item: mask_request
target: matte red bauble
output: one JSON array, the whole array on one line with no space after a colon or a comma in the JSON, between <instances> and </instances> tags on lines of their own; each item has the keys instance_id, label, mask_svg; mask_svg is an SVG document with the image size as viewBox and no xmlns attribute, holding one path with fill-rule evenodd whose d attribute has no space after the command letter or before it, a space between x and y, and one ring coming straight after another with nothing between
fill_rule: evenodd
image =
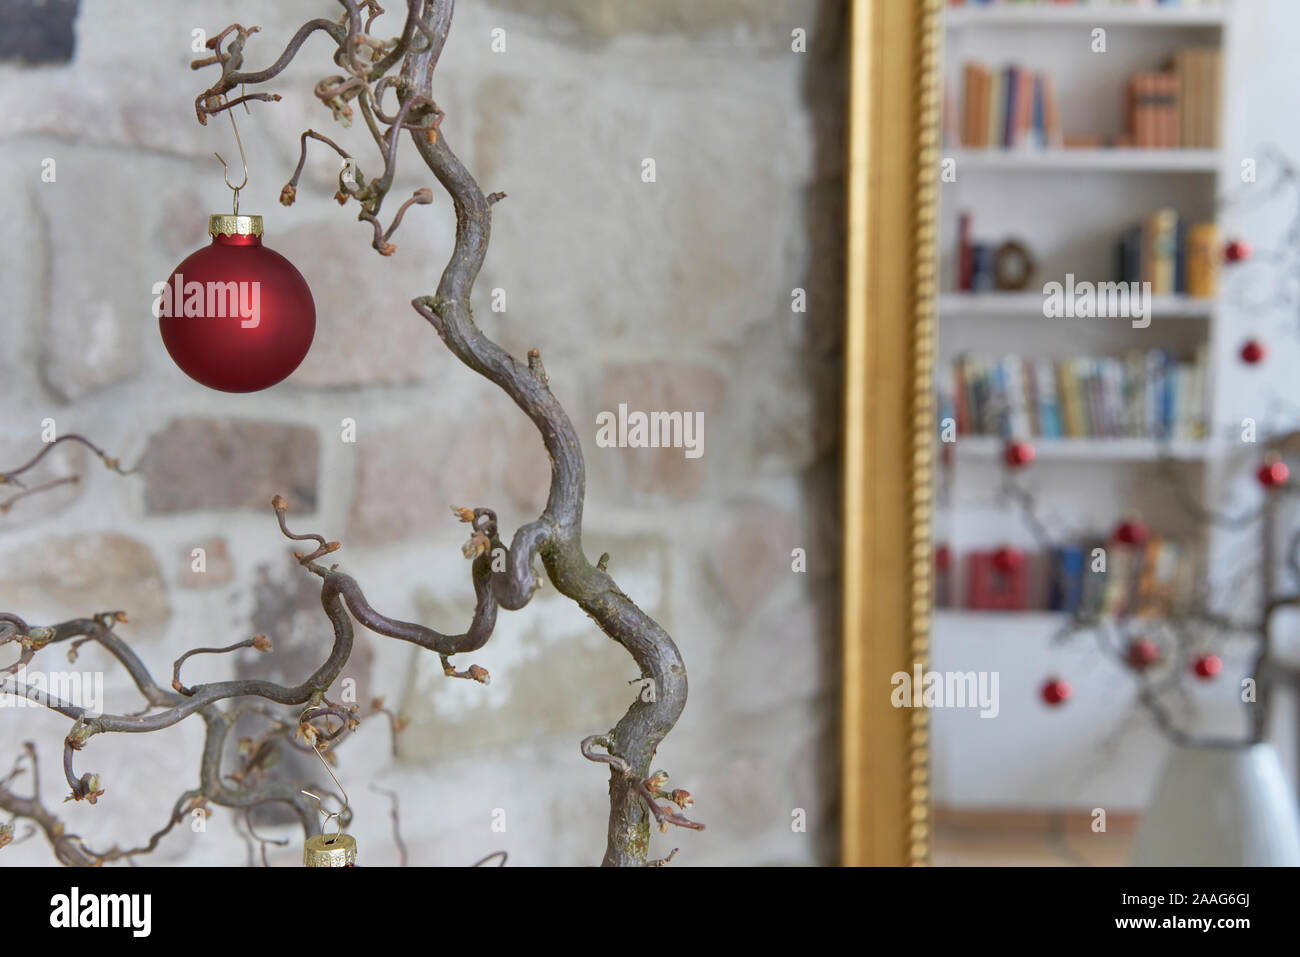
<instances>
[{"instance_id":1,"label":"matte red bauble","mask_svg":"<svg viewBox=\"0 0 1300 957\"><path fill-rule=\"evenodd\" d=\"M1265 346L1256 340L1249 340L1241 346L1240 355L1242 361L1248 364L1256 364L1260 362L1265 358L1266 353Z\"/></svg>"},{"instance_id":2,"label":"matte red bauble","mask_svg":"<svg viewBox=\"0 0 1300 957\"><path fill-rule=\"evenodd\" d=\"M998 571L1005 575L1010 575L1020 569L1024 562L1024 555L1020 550L1010 546L1002 546L993 553L993 564Z\"/></svg>"},{"instance_id":3,"label":"matte red bauble","mask_svg":"<svg viewBox=\"0 0 1300 957\"><path fill-rule=\"evenodd\" d=\"M1033 462L1035 455L1034 447L1029 443L1025 442L1008 442L1004 451L1004 461L1007 466L1014 468L1023 466Z\"/></svg>"},{"instance_id":4,"label":"matte red bauble","mask_svg":"<svg viewBox=\"0 0 1300 957\"><path fill-rule=\"evenodd\" d=\"M1289 469L1282 461L1272 460L1261 466L1257 473L1257 478L1261 485L1267 488L1279 487L1285 484L1289 477Z\"/></svg>"},{"instance_id":5,"label":"matte red bauble","mask_svg":"<svg viewBox=\"0 0 1300 957\"><path fill-rule=\"evenodd\" d=\"M1140 638L1130 644L1127 653L1127 660L1131 667L1137 670L1143 670L1153 664L1159 659L1160 651L1158 645L1149 638Z\"/></svg>"},{"instance_id":6,"label":"matte red bauble","mask_svg":"<svg viewBox=\"0 0 1300 957\"><path fill-rule=\"evenodd\" d=\"M1149 535L1149 531L1146 525L1138 520L1130 519L1122 522L1118 525L1114 533L1114 538L1120 543L1132 545L1141 545L1145 543Z\"/></svg>"},{"instance_id":7,"label":"matte red bauble","mask_svg":"<svg viewBox=\"0 0 1300 957\"><path fill-rule=\"evenodd\" d=\"M315 305L306 281L286 258L262 245L262 219L255 215L212 215L208 223L212 243L189 256L174 271L154 303L163 343L178 367L195 381L216 390L238 394L263 390L285 379L297 368L307 354L315 333Z\"/></svg>"},{"instance_id":8,"label":"matte red bauble","mask_svg":"<svg viewBox=\"0 0 1300 957\"><path fill-rule=\"evenodd\" d=\"M1239 262L1250 258L1252 251L1251 246L1243 240L1235 239L1226 244L1224 251L1225 259L1230 262Z\"/></svg>"},{"instance_id":9,"label":"matte red bauble","mask_svg":"<svg viewBox=\"0 0 1300 957\"><path fill-rule=\"evenodd\" d=\"M1197 657L1192 664L1192 670L1197 677L1203 680L1208 680L1218 674L1223 666L1221 660L1218 656L1211 654L1205 654Z\"/></svg>"},{"instance_id":10,"label":"matte red bauble","mask_svg":"<svg viewBox=\"0 0 1300 957\"><path fill-rule=\"evenodd\" d=\"M1052 706L1057 706L1065 702L1071 695L1072 689L1069 683L1060 679L1051 679L1043 685L1040 693L1044 702Z\"/></svg>"}]
</instances>

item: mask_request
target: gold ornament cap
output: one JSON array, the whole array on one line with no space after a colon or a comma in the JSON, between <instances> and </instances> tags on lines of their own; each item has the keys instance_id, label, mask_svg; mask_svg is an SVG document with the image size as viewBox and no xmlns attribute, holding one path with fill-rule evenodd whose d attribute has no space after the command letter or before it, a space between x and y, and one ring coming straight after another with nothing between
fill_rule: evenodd
<instances>
[{"instance_id":1,"label":"gold ornament cap","mask_svg":"<svg viewBox=\"0 0 1300 957\"><path fill-rule=\"evenodd\" d=\"M209 224L208 231L210 236L226 235L249 236L261 236L263 232L263 225L262 216L258 215L232 214L212 214L209 218Z\"/></svg>"},{"instance_id":2,"label":"gold ornament cap","mask_svg":"<svg viewBox=\"0 0 1300 957\"><path fill-rule=\"evenodd\" d=\"M341 833L329 836L318 834L308 838L304 844L303 862L306 867L343 867L356 864L356 842L349 834Z\"/></svg>"}]
</instances>

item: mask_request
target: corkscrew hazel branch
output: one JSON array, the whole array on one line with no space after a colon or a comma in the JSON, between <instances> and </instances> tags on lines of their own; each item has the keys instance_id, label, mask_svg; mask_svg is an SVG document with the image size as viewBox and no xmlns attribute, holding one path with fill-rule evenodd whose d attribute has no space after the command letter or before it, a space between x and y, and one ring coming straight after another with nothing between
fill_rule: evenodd
<instances>
[{"instance_id":1,"label":"corkscrew hazel branch","mask_svg":"<svg viewBox=\"0 0 1300 957\"><path fill-rule=\"evenodd\" d=\"M66 702L42 702L75 720L65 744L65 773L76 799L95 800L103 791L94 775L75 776L72 755L99 733L143 733L169 727L196 713L207 725L198 792L214 805L246 810L276 801L292 805L308 834L318 831L316 814L296 788L261 780L227 783L221 773L223 749L235 720L254 712L239 702L261 698L271 706L318 708L352 653L352 617L373 632L413 643L438 653L447 673L484 680L482 668L457 672L447 659L482 647L493 633L498 608L521 609L541 584L533 565L538 557L559 593L574 601L610 638L624 646L657 693L638 697L615 727L598 739L608 755L591 758L612 765L605 865L645 865L650 821L697 829L702 826L657 803L663 797L683 808L690 800L686 791L663 792L666 775L649 773L649 763L686 706L686 668L671 637L625 595L608 574L606 558L593 567L581 547L585 468L576 429L554 394L536 350L522 363L485 335L474 323L469 300L489 242L491 209L504 193L484 194L452 150L441 128L444 116L432 98L432 76L451 27L452 0L408 0L406 21L396 41L379 41L368 35L381 10L372 0L339 0L344 11L337 21L314 19L301 26L269 68L243 71L245 44L258 28L232 24L207 42L211 55L193 62L192 68L220 65L221 77L194 100L198 122L241 103L279 100L278 93L228 93L274 79L289 65L309 37L320 31L335 41L334 63L348 75L328 78L316 88L340 121L351 120L350 102L356 101L384 164L378 179L367 181L357 171L352 185L340 178L339 202L355 199L375 231L374 248L391 254L391 239L407 208L432 194L419 190L398 212L387 230L380 226L380 208L395 177L399 136L407 130L421 159L451 198L457 220L455 246L433 294L413 298L412 305L459 360L500 387L536 426L553 464L548 499L542 515L518 528L508 549L500 540L495 513L487 509L457 510L474 527L466 550L477 603L468 629L457 636L384 616L371 606L354 578L316 561L340 547L320 534L293 534L286 524L287 503L278 496L273 505L282 534L292 540L316 542L314 552L294 555L300 566L322 579L321 604L334 633L334 645L317 670L295 687L254 678L201 684L181 692L160 688L136 654L113 632L112 623L91 619L54 627L49 643L83 636L99 644L127 670L149 707L144 713L91 715ZM294 200L309 138L323 142L349 161L353 158L328 138L310 131L302 136L298 166L280 196L286 205ZM393 114L382 109L382 96L391 86L399 97ZM29 641L34 631L8 617L8 634L21 628ZM84 863L79 850L55 851Z\"/></svg>"}]
</instances>

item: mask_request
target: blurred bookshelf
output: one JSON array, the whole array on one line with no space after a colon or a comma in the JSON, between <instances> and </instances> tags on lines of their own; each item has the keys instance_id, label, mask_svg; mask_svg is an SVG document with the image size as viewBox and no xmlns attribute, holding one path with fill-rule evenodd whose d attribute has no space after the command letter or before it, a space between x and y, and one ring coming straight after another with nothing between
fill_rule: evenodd
<instances>
[{"instance_id":1,"label":"blurred bookshelf","mask_svg":"<svg viewBox=\"0 0 1300 957\"><path fill-rule=\"evenodd\" d=\"M965 555L1005 544L1035 550L1033 537L1008 501L998 499L999 471L1007 437L1031 441L1036 455L1028 481L1052 501L1054 512L1103 532L1136 506L1145 514L1161 504L1151 470L1171 460L1186 468L1187 485L1203 494L1222 445L1214 440L1216 367L1232 354L1222 339L1216 297L1163 291L1151 297L1151 325L1144 328L1120 319L1046 319L1044 283L1063 281L1067 273L1098 283L1115 280L1116 237L1140 218L1164 208L1177 210L1181 225L1217 221L1216 196L1231 167L1222 147L1223 60L1232 20L1231 3L974 3L945 6L945 122L943 156L956 176L941 187L938 370L946 370L962 355L986 355L996 367L1000 349L1015 354L1017 362L1068 361L1070 356L1120 356L1156 348L1183 357L1204 356L1204 373L1196 395L1203 437L1162 438L960 434L954 443L935 442L940 463L934 543L946 548L949 606L937 610L932 627L937 661L964 643L1010 630L1048 654L1050 639L1069 614L1037 608L991 611L966 608ZM1179 74L1212 91L1197 102L1214 115L1198 122L1198 136L1186 137L1186 119L1173 120L1174 139L1195 144L1148 147L1133 132L1132 84L1138 74L1175 73L1189 49L1202 56L1198 69L1215 73ZM962 288L970 274L962 239L964 214L991 241L1015 240L1032 252L1037 267L1024 290ZM984 114L973 119L962 98L972 62L994 78L993 112L1015 78L998 79L1008 66L1031 75L1031 124L1039 129L1022 141L1012 129L1014 110L1008 101L1004 119L988 115L989 93L981 93ZM1099 56L1089 45L1095 28L1106 28L1108 52Z\"/></svg>"}]
</instances>

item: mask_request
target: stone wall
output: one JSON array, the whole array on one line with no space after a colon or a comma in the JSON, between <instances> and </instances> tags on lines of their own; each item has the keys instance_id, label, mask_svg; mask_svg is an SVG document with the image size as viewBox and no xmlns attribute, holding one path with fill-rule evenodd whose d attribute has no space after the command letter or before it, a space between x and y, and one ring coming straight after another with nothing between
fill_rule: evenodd
<instances>
[{"instance_id":1,"label":"stone wall","mask_svg":"<svg viewBox=\"0 0 1300 957\"><path fill-rule=\"evenodd\" d=\"M540 347L554 390L578 424L588 464L585 549L609 554L618 583L675 636L691 673L690 705L656 761L694 795L706 832L654 835L655 852L682 847L677 864L810 864L833 860L836 838L836 450L838 430L843 7L833 0L463 0L435 81L444 131L486 190L505 190L474 304L482 328L516 355ZM84 473L84 481L18 503L0 518L0 606L42 623L119 607L130 614L121 630L162 678L182 650L268 634L276 651L191 659L186 683L250 674L300 681L331 641L313 580L294 566L267 503L276 491L290 499L293 523L344 542L336 558L386 614L456 631L469 620L473 594L451 505L494 506L507 532L536 515L545 501L549 463L534 429L501 393L458 363L407 303L434 288L454 235L450 202L408 152L393 196L432 184L436 202L410 210L389 259L369 249L370 228L331 202L338 165L323 151L312 153L293 208L275 202L309 126L341 138L373 169L360 129L340 130L309 90L334 69L325 38L312 39L274 86L285 99L237 113L251 174L240 208L265 215L267 245L289 257L309 280L318 308L318 336L306 363L285 383L258 395L218 395L192 383L170 363L150 313L151 287L205 239L206 216L231 202L212 151L235 152L225 117L200 127L191 102L204 83L188 69L194 30L257 23L247 62L268 64L300 22L338 9L329 1L172 3L81 0L71 60L56 27L5 48L0 150L7 179L3 232L6 308L0 311L0 465L13 466L39 448L43 424L88 435L142 472L119 478L80 451L60 446L47 475ZM362 631L346 675L362 706L379 695L408 722L393 742L385 719L367 720L339 753L364 863L396 862L385 787L399 793L403 835L414 863L465 864L504 847L512 865L596 863L604 846L606 774L577 753L581 737L610 728L636 694L632 660L548 585L524 611L502 614L494 639L470 659L492 672L491 686L444 679L436 656ZM0 708L0 739L15 756L23 739L39 742L44 793L73 830L101 845L139 841L164 821L177 794L195 779L202 726L191 720L160 734L96 737L78 761L107 787L98 805L64 804L57 759L68 721L37 709ZM618 408L703 412L705 454L596 447L596 414ZM249 853L230 812L219 808L201 834L181 827L157 851L158 863L242 863ZM49 850L36 838L0 850L7 863L49 863ZM107 671L107 711L138 708L124 675ZM290 755L285 769L318 780L312 758ZM95 650L83 647L78 670L104 667ZM792 550L807 550L807 571L792 571ZM806 290L807 312L792 311L793 290ZM268 815L262 833L294 835ZM292 863L297 836L271 860ZM807 52L791 50L795 30L806 31ZM791 828L794 809L806 811L807 831ZM194 548L205 549L206 571L193 571Z\"/></svg>"}]
</instances>

